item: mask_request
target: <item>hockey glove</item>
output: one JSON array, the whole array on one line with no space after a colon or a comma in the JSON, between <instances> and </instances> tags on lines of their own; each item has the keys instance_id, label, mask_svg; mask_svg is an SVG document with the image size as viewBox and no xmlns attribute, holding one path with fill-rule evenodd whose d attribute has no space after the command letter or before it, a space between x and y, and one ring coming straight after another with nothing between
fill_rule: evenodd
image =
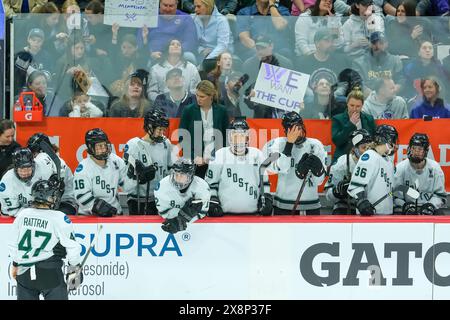
<instances>
[{"instance_id":1,"label":"hockey glove","mask_svg":"<svg viewBox=\"0 0 450 320\"><path fill-rule=\"evenodd\" d=\"M265 193L262 197L261 195L258 201L258 209L261 215L265 216L269 216L272 215L273 207L273 196L269 193ZM262 198L264 198L264 205L262 205Z\"/></svg>"},{"instance_id":2,"label":"hockey glove","mask_svg":"<svg viewBox=\"0 0 450 320\"><path fill-rule=\"evenodd\" d=\"M163 223L161 227L162 229L163 230L169 233L174 234L180 231L186 230L187 226L187 222L183 217L179 216L176 217L172 219L166 219Z\"/></svg>"},{"instance_id":3,"label":"hockey glove","mask_svg":"<svg viewBox=\"0 0 450 320\"><path fill-rule=\"evenodd\" d=\"M61 257L62 259L66 258L67 252L65 247L60 244L60 242L58 242L53 248L52 250L54 255L58 257Z\"/></svg>"},{"instance_id":4,"label":"hockey glove","mask_svg":"<svg viewBox=\"0 0 450 320\"><path fill-rule=\"evenodd\" d=\"M211 196L209 205L208 216L213 217L222 217L223 215L223 211L218 197L216 196Z\"/></svg>"},{"instance_id":5,"label":"hockey glove","mask_svg":"<svg viewBox=\"0 0 450 320\"><path fill-rule=\"evenodd\" d=\"M313 154L309 154L309 155L305 161L305 164L308 168L312 172L314 176L319 177L324 174L325 171L323 165L321 161L317 156Z\"/></svg>"},{"instance_id":6,"label":"hockey glove","mask_svg":"<svg viewBox=\"0 0 450 320\"><path fill-rule=\"evenodd\" d=\"M139 178L139 184L144 184L151 181L155 178L156 173L156 169L154 165L145 166L140 160L135 160L136 166L136 172Z\"/></svg>"},{"instance_id":7,"label":"hockey glove","mask_svg":"<svg viewBox=\"0 0 450 320\"><path fill-rule=\"evenodd\" d=\"M349 186L349 181L343 180L333 187L332 192L335 198L336 197L338 199L345 199L349 196L348 195L347 191Z\"/></svg>"},{"instance_id":8,"label":"hockey glove","mask_svg":"<svg viewBox=\"0 0 450 320\"><path fill-rule=\"evenodd\" d=\"M112 217L112 216L117 214L117 210L116 208L112 206L104 200L99 198L96 198L92 209L92 213L100 217Z\"/></svg>"},{"instance_id":9,"label":"hockey glove","mask_svg":"<svg viewBox=\"0 0 450 320\"><path fill-rule=\"evenodd\" d=\"M403 205L402 209L402 213L406 215L417 215L418 213L417 208L415 204L410 202L405 202Z\"/></svg>"},{"instance_id":10,"label":"hockey glove","mask_svg":"<svg viewBox=\"0 0 450 320\"><path fill-rule=\"evenodd\" d=\"M69 290L75 290L82 284L84 279L81 267L79 264L75 266L68 265L68 270L66 276L66 280L67 286Z\"/></svg>"},{"instance_id":11,"label":"hockey glove","mask_svg":"<svg viewBox=\"0 0 450 320\"><path fill-rule=\"evenodd\" d=\"M306 162L306 161L309 156L309 154L307 153L305 153L297 164L295 168L295 172L296 176L300 179L305 179L306 176L309 170L309 168Z\"/></svg>"},{"instance_id":12,"label":"hockey glove","mask_svg":"<svg viewBox=\"0 0 450 320\"><path fill-rule=\"evenodd\" d=\"M370 216L374 214L375 212L375 207L366 199L359 199L356 204L359 211L361 215L366 216Z\"/></svg>"},{"instance_id":13,"label":"hockey glove","mask_svg":"<svg viewBox=\"0 0 450 320\"><path fill-rule=\"evenodd\" d=\"M188 222L189 222L195 217L201 218L205 216L201 214L201 210L204 204L200 201L194 201L191 197L191 199L187 201L183 207L179 210L178 216L180 216Z\"/></svg>"},{"instance_id":14,"label":"hockey glove","mask_svg":"<svg viewBox=\"0 0 450 320\"><path fill-rule=\"evenodd\" d=\"M420 214L425 215L432 215L436 214L436 209L433 204L429 203L426 203L422 205L420 209Z\"/></svg>"}]
</instances>

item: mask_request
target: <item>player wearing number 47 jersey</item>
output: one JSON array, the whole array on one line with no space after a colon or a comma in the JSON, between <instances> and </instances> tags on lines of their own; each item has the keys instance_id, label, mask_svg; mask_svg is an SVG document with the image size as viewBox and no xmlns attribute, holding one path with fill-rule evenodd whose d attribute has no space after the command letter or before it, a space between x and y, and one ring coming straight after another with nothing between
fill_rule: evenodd
<instances>
[{"instance_id":1,"label":"player wearing number 47 jersey","mask_svg":"<svg viewBox=\"0 0 450 320\"><path fill-rule=\"evenodd\" d=\"M14 152L12 156L14 168L7 171L0 182L0 199L2 214L15 217L21 208L29 207L31 200L31 188L34 182L44 179L45 180L49 179L53 172L50 166L45 165L44 163L39 161L35 162L31 151L27 148L22 148Z\"/></svg>"},{"instance_id":2,"label":"player wearing number 47 jersey","mask_svg":"<svg viewBox=\"0 0 450 320\"><path fill-rule=\"evenodd\" d=\"M17 281L17 300L38 300L41 293L46 300L68 300L67 287L62 273L63 259L67 257L69 265L75 268L79 267L81 260L81 245L75 240L73 226L69 218L62 212L54 209L60 201L60 191L57 185L45 180L39 180L33 184L31 192L33 198L32 207L23 209L19 212L12 226L12 232L9 245L12 264L11 274ZM80 273L80 284L83 279Z\"/></svg>"},{"instance_id":3,"label":"player wearing number 47 jersey","mask_svg":"<svg viewBox=\"0 0 450 320\"><path fill-rule=\"evenodd\" d=\"M375 206L375 202L392 192L394 180L394 165L391 157L395 149L398 139L398 134L396 129L389 125L381 125L376 128L374 136L374 143L359 159L352 175L348 189L348 194L356 199L357 212L363 215L372 215L374 214L385 215L393 213L393 201L392 197L387 197Z\"/></svg>"},{"instance_id":4,"label":"player wearing number 47 jersey","mask_svg":"<svg viewBox=\"0 0 450 320\"><path fill-rule=\"evenodd\" d=\"M157 215L157 211L154 199L154 190L156 186L162 178L168 175L169 169L177 157L175 148L171 143L164 135L169 125L169 121L164 111L157 109L153 109L144 114L144 130L146 133L142 138L138 137L133 138L127 142L124 151L124 160L128 167L127 175L125 179L128 191L128 206L130 215L141 214L152 214Z\"/></svg>"},{"instance_id":5,"label":"player wearing number 47 jersey","mask_svg":"<svg viewBox=\"0 0 450 320\"><path fill-rule=\"evenodd\" d=\"M118 187L124 185L124 178L126 174L126 166L123 160L116 155L111 153L111 145L105 132L102 129L96 128L88 131L85 136L85 142L87 147L88 157L79 163L75 171L74 178L74 191L76 199L79 205L79 213L85 215L91 214L104 217L109 217L122 212L118 197Z\"/></svg>"}]
</instances>

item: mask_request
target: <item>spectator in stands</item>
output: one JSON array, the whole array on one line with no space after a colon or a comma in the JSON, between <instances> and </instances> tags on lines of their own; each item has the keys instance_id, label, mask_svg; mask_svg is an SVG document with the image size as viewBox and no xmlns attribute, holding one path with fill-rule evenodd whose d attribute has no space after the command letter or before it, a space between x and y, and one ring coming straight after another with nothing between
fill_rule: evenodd
<instances>
[{"instance_id":1,"label":"spectator in stands","mask_svg":"<svg viewBox=\"0 0 450 320\"><path fill-rule=\"evenodd\" d=\"M421 42L419 49L418 56L405 66L404 70L405 78L405 87L402 96L409 98L416 96L419 90L420 79L430 76L436 77L441 84L447 83L449 79L441 62L435 58L433 44L429 41L426 40ZM446 87L440 89L447 89L447 85Z\"/></svg>"},{"instance_id":2,"label":"spectator in stands","mask_svg":"<svg viewBox=\"0 0 450 320\"><path fill-rule=\"evenodd\" d=\"M169 42L160 59L158 64L155 64L151 69L151 78L148 90L148 95L151 101L155 100L157 95L168 92L168 88L166 86L166 75L168 71L174 68L178 68L182 70L186 86L185 89L193 93L195 92L197 84L201 81L197 68L191 63L183 59L183 49L179 39L174 39Z\"/></svg>"},{"instance_id":3,"label":"spectator in stands","mask_svg":"<svg viewBox=\"0 0 450 320\"><path fill-rule=\"evenodd\" d=\"M450 6L448 0L420 0L417 5L417 9L416 10L419 16L438 16L447 15L449 14Z\"/></svg>"},{"instance_id":4,"label":"spectator in stands","mask_svg":"<svg viewBox=\"0 0 450 320\"><path fill-rule=\"evenodd\" d=\"M6 119L2 119L4 120L0 120L0 179L4 174L9 169L12 164L12 154L18 149L22 147L18 144L14 139L15 135L15 126L13 121Z\"/></svg>"},{"instance_id":5,"label":"spectator in stands","mask_svg":"<svg viewBox=\"0 0 450 320\"><path fill-rule=\"evenodd\" d=\"M218 10L222 15L235 14L238 6L238 0L215 0L215 4ZM187 3L189 3L189 7L191 7L193 12L195 11L194 0L182 0L185 4L185 8ZM186 11L189 12L189 11L190 10Z\"/></svg>"},{"instance_id":6,"label":"spectator in stands","mask_svg":"<svg viewBox=\"0 0 450 320\"><path fill-rule=\"evenodd\" d=\"M256 0L256 3L242 9L237 12L237 26L239 38L244 50L240 55L243 60L254 55L256 47L255 41L257 37L262 35L269 36L279 52L283 55L290 57L292 48L288 30L289 21L281 17L290 15L289 9L279 4L274 0Z\"/></svg>"},{"instance_id":7,"label":"spectator in stands","mask_svg":"<svg viewBox=\"0 0 450 320\"><path fill-rule=\"evenodd\" d=\"M191 104L196 103L195 95L186 90L182 70L178 68L173 68L166 73L166 86L169 91L161 94L157 96L154 102L154 108L160 109L164 110L169 118L177 118L181 117L182 112L186 106Z\"/></svg>"},{"instance_id":8,"label":"spectator in stands","mask_svg":"<svg viewBox=\"0 0 450 320\"><path fill-rule=\"evenodd\" d=\"M375 119L405 119L409 118L407 105L405 101L402 97L396 96L396 88L394 81L389 78L383 78L377 79L373 82L373 90L365 101L362 111L370 115Z\"/></svg>"},{"instance_id":9,"label":"spectator in stands","mask_svg":"<svg viewBox=\"0 0 450 320\"><path fill-rule=\"evenodd\" d=\"M46 0L4 0L3 2L3 6L6 17L10 18L15 15L19 13L30 13L34 8L35 7L39 5L42 5L48 1Z\"/></svg>"},{"instance_id":10,"label":"spectator in stands","mask_svg":"<svg viewBox=\"0 0 450 320\"><path fill-rule=\"evenodd\" d=\"M125 84L130 74L139 69L146 69L148 64L149 59L145 49L138 47L136 37L134 34L126 34L121 39L120 44L112 43L111 48L111 60L114 61L114 67L107 71L108 77L106 80L111 83L109 87L112 95L117 96L121 95L125 87ZM118 25L114 25L112 30L118 30Z\"/></svg>"},{"instance_id":11,"label":"spectator in stands","mask_svg":"<svg viewBox=\"0 0 450 320\"><path fill-rule=\"evenodd\" d=\"M322 28L315 31L314 38L315 50L313 54L297 59L297 70L303 73L313 75L314 72L318 70L325 69L329 70L334 73L335 77L343 70L348 67L349 63L345 57L339 53L334 51L335 48L332 41L335 39L335 35L327 28Z\"/></svg>"},{"instance_id":12,"label":"spectator in stands","mask_svg":"<svg viewBox=\"0 0 450 320\"><path fill-rule=\"evenodd\" d=\"M304 13L307 9L311 8L315 5L316 1L314 0L291 0L292 3L291 8L291 15L294 16L298 16L302 13Z\"/></svg>"},{"instance_id":13,"label":"spectator in stands","mask_svg":"<svg viewBox=\"0 0 450 320\"><path fill-rule=\"evenodd\" d=\"M215 84L217 91L218 89L219 99L226 94L226 90L225 85L227 81L228 77L232 73L233 62L232 55L228 52L223 52L217 57L216 64L215 68L210 72L209 72L207 76L207 80L208 80Z\"/></svg>"},{"instance_id":14,"label":"spectator in stands","mask_svg":"<svg viewBox=\"0 0 450 320\"><path fill-rule=\"evenodd\" d=\"M308 99L305 97L304 105L304 109L300 113L301 117L305 119L329 119L333 116L344 112L346 108L345 104L338 104L335 99L333 89L334 87L331 78L322 76L319 75L316 80L312 83L313 89L314 94L312 99Z\"/></svg>"},{"instance_id":15,"label":"spectator in stands","mask_svg":"<svg viewBox=\"0 0 450 320\"><path fill-rule=\"evenodd\" d=\"M104 106L98 103L93 101L90 96L81 91L78 90L74 92L72 99L65 103L63 107L60 112L60 117L94 118L99 117L103 117ZM96 105L99 104L99 106Z\"/></svg>"},{"instance_id":16,"label":"spectator in stands","mask_svg":"<svg viewBox=\"0 0 450 320\"><path fill-rule=\"evenodd\" d=\"M45 38L45 35L42 29L36 28L32 28L28 34L27 41L27 45L22 49L32 55L32 62L31 67L37 70L45 70L52 71L54 64L52 58L47 50L43 46Z\"/></svg>"},{"instance_id":17,"label":"spectator in stands","mask_svg":"<svg viewBox=\"0 0 450 320\"><path fill-rule=\"evenodd\" d=\"M432 29L427 19L417 18L415 10L416 2L415 0L404 0L397 6L396 19L391 20L387 25L386 30L386 35L389 41L389 51L393 54L409 57L414 57L417 53L419 48L420 42L425 39L432 39Z\"/></svg>"},{"instance_id":18,"label":"spectator in stands","mask_svg":"<svg viewBox=\"0 0 450 320\"><path fill-rule=\"evenodd\" d=\"M328 29L330 33L330 39L335 48L342 47L343 43L342 24L341 26L340 18L335 16L332 0L317 0L314 6L301 15L299 17L295 25L295 48L297 56L308 56L312 54L316 51L315 40L315 34L320 29Z\"/></svg>"},{"instance_id":19,"label":"spectator in stands","mask_svg":"<svg viewBox=\"0 0 450 320\"><path fill-rule=\"evenodd\" d=\"M368 95L374 88L374 80L387 77L393 79L397 85L396 92L398 92L404 82L403 73L402 74L403 68L402 62L399 56L394 56L387 51L388 43L383 33L377 31L372 33L370 36L370 50L360 57L354 60L353 69L359 73L363 79L365 87L366 95Z\"/></svg>"},{"instance_id":20,"label":"spectator in stands","mask_svg":"<svg viewBox=\"0 0 450 320\"><path fill-rule=\"evenodd\" d=\"M364 100L364 93L360 90L356 89L356 90L351 91L347 98L347 112L342 113L337 115L332 118L332 140L336 147L333 157L333 164L342 155L347 153L348 143L352 132L358 129L366 129L372 136L375 132L375 122L372 116L362 111Z\"/></svg>"},{"instance_id":21,"label":"spectator in stands","mask_svg":"<svg viewBox=\"0 0 450 320\"><path fill-rule=\"evenodd\" d=\"M228 114L224 106L217 103L217 92L213 83L207 80L203 80L197 86L196 98L197 102L186 107L183 111L180 122L179 129L184 129L184 131L180 131L180 135L179 140L183 149L183 156L191 158L196 165L196 175L202 178L204 177L208 166L208 163L215 151L225 146L226 136L226 130L229 124Z\"/></svg>"},{"instance_id":22,"label":"spectator in stands","mask_svg":"<svg viewBox=\"0 0 450 320\"><path fill-rule=\"evenodd\" d=\"M75 72L81 69L82 70L91 77L96 77L101 83L106 84L107 82L107 71L112 69L108 57L103 57L101 60L96 57L88 57L86 53L86 44L82 36L78 31L74 31L71 36L70 44L67 46L65 55L58 60L56 67L57 72L66 74L62 76L60 95L71 97L72 92L69 90L72 89L71 81Z\"/></svg>"},{"instance_id":23,"label":"spectator in stands","mask_svg":"<svg viewBox=\"0 0 450 320\"><path fill-rule=\"evenodd\" d=\"M357 0L351 7L351 11L352 13L349 19L344 23L342 28L345 42L344 51L352 57L357 57L363 54L368 50L370 43L369 44L370 31L372 27L377 31L384 32L384 20L378 15L373 12L373 0ZM368 22L372 22L371 28L368 28Z\"/></svg>"},{"instance_id":24,"label":"spectator in stands","mask_svg":"<svg viewBox=\"0 0 450 320\"><path fill-rule=\"evenodd\" d=\"M217 56L224 51L233 51L233 39L227 19L220 13L214 3L214 0L195 0L195 13L194 22L197 30L198 42L198 50L204 71L208 69L208 65L214 64Z\"/></svg>"},{"instance_id":25,"label":"spectator in stands","mask_svg":"<svg viewBox=\"0 0 450 320\"><path fill-rule=\"evenodd\" d=\"M44 72L36 70L32 72L29 76L27 80L27 87L24 91L33 91L42 104L44 109L44 115L48 117L49 116L59 116L60 109L62 108L63 102L59 97L54 95L54 93L48 92L47 88L48 80L46 75Z\"/></svg>"},{"instance_id":26,"label":"spectator in stands","mask_svg":"<svg viewBox=\"0 0 450 320\"><path fill-rule=\"evenodd\" d=\"M415 105L412 109L410 116L410 118L414 119L418 119L426 117L435 118L450 118L450 105L444 103L444 100L440 96L440 86L437 79L432 77L427 77L422 79L421 80L420 84L423 94L423 100Z\"/></svg>"},{"instance_id":27,"label":"spectator in stands","mask_svg":"<svg viewBox=\"0 0 450 320\"><path fill-rule=\"evenodd\" d=\"M144 114L151 108L151 104L145 97L145 89L144 88L149 79L141 73L136 72L131 74L127 83L126 89L124 93L120 99L115 101L111 106L108 116L111 117L124 117L143 118Z\"/></svg>"},{"instance_id":28,"label":"spectator in stands","mask_svg":"<svg viewBox=\"0 0 450 320\"><path fill-rule=\"evenodd\" d=\"M255 82L258 75L261 63L264 63L290 69L294 69L291 61L285 57L279 54L274 54L274 45L270 37L263 35L259 35L255 40L256 55L246 60L243 65L243 69L246 74L248 74L251 83Z\"/></svg>"},{"instance_id":29,"label":"spectator in stands","mask_svg":"<svg viewBox=\"0 0 450 320\"><path fill-rule=\"evenodd\" d=\"M41 18L43 17L39 15L35 16L38 20L37 26L44 31L45 37L43 47L49 52L50 56L54 59L58 56L57 51L57 44L58 42L56 36L59 32L59 22L60 14L59 10L56 5L52 2L48 2L44 4L37 6L33 9L32 13L41 13L45 14L45 18Z\"/></svg>"},{"instance_id":30,"label":"spectator in stands","mask_svg":"<svg viewBox=\"0 0 450 320\"><path fill-rule=\"evenodd\" d=\"M184 59L196 64L196 52L198 47L197 32L195 25L191 17L182 11L176 9L179 0L160 0L159 7L158 26L155 28L150 28L146 37L143 40L141 33L139 33L138 42L147 47L153 60L160 60L167 43L174 38L176 38L180 41L184 51Z\"/></svg>"},{"instance_id":31,"label":"spectator in stands","mask_svg":"<svg viewBox=\"0 0 450 320\"><path fill-rule=\"evenodd\" d=\"M225 79L225 87L226 89L225 94L221 95L220 100L220 104L224 105L227 111L230 120L241 116L241 112L239 104L240 103L239 98L239 90L242 85L242 82L239 86L239 81L241 81L243 74L238 72L233 72Z\"/></svg>"},{"instance_id":32,"label":"spectator in stands","mask_svg":"<svg viewBox=\"0 0 450 320\"><path fill-rule=\"evenodd\" d=\"M110 50L111 42L108 36L111 34L111 27L107 25L103 24L104 7L100 0L91 0L87 5L84 11L86 19L88 22L88 26L90 34L86 41L88 40L92 47L91 50L92 55L103 56L107 56L110 54Z\"/></svg>"}]
</instances>

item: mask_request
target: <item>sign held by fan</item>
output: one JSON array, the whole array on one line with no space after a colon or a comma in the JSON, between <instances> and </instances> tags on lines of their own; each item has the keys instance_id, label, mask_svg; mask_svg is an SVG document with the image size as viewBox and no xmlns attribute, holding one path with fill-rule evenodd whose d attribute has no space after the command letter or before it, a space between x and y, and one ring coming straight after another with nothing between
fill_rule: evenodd
<instances>
[{"instance_id":1,"label":"sign held by fan","mask_svg":"<svg viewBox=\"0 0 450 320\"><path fill-rule=\"evenodd\" d=\"M73 77L73 82L74 92L79 91L84 92L82 93L87 94L92 84L92 82L89 76L88 75L83 69L79 68L74 72Z\"/></svg>"},{"instance_id":2,"label":"sign held by fan","mask_svg":"<svg viewBox=\"0 0 450 320\"><path fill-rule=\"evenodd\" d=\"M140 28L145 25L150 28L157 27L158 23L159 5L159 0L106 0L105 3L104 20L104 24L109 25L117 24L122 27Z\"/></svg>"}]
</instances>

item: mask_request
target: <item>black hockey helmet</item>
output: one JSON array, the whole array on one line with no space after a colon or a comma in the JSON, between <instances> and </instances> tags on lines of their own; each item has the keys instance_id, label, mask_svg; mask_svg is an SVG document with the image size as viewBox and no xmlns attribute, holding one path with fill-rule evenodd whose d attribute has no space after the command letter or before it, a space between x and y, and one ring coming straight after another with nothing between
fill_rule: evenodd
<instances>
[{"instance_id":1,"label":"black hockey helmet","mask_svg":"<svg viewBox=\"0 0 450 320\"><path fill-rule=\"evenodd\" d=\"M41 141L42 141L46 142L50 147L51 145L51 143L48 136L43 133L39 133L41 132L33 134L28 140L27 145L27 147L31 150L32 154L41 152L42 150L40 146Z\"/></svg>"},{"instance_id":2,"label":"black hockey helmet","mask_svg":"<svg viewBox=\"0 0 450 320\"><path fill-rule=\"evenodd\" d=\"M232 120L229 126L228 133L228 140L231 147L232 152L236 155L241 155L245 154L249 144L249 130L250 128L247 122L245 117L237 117ZM239 142L235 142L232 136L238 133L245 135L245 141Z\"/></svg>"},{"instance_id":3,"label":"black hockey helmet","mask_svg":"<svg viewBox=\"0 0 450 320\"><path fill-rule=\"evenodd\" d=\"M382 144L386 143L390 144L393 146L397 145L398 139L398 133L394 126L384 124L377 127L374 136L374 141L378 144Z\"/></svg>"},{"instance_id":4,"label":"black hockey helmet","mask_svg":"<svg viewBox=\"0 0 450 320\"><path fill-rule=\"evenodd\" d=\"M35 163L33 155L30 149L26 148L22 148L17 150L12 154L12 161L14 166L14 170L16 177L20 180L24 182L28 182L29 181L33 178L35 171ZM30 176L26 177L20 177L19 172L18 174L18 169L22 169L24 168L32 168L32 172Z\"/></svg>"},{"instance_id":5,"label":"black hockey helmet","mask_svg":"<svg viewBox=\"0 0 450 320\"><path fill-rule=\"evenodd\" d=\"M169 126L169 120L164 110L158 108L154 108L145 113L144 118L144 129L149 135L152 140L158 143L164 142L164 136L154 137L154 132L157 127L161 127L168 128Z\"/></svg>"},{"instance_id":6,"label":"black hockey helmet","mask_svg":"<svg viewBox=\"0 0 450 320\"><path fill-rule=\"evenodd\" d=\"M107 135L102 129L98 128L93 128L95 129L88 130L85 135L85 142L87 149L88 154L92 155L95 159L100 160L107 160L109 156L111 153L111 145ZM97 143L101 143L102 142L106 142L107 146L107 151L103 153L99 154L96 154L95 150L95 146Z\"/></svg>"},{"instance_id":7,"label":"black hockey helmet","mask_svg":"<svg viewBox=\"0 0 450 320\"><path fill-rule=\"evenodd\" d=\"M32 187L31 194L33 198L34 203L48 205L51 209L58 208L60 201L61 193L57 186L49 181L45 180L39 180L34 183Z\"/></svg>"},{"instance_id":8,"label":"black hockey helmet","mask_svg":"<svg viewBox=\"0 0 450 320\"><path fill-rule=\"evenodd\" d=\"M195 164L190 159L184 158L179 158L173 165L171 171L171 182L178 190L182 190L187 188L192 183L195 172Z\"/></svg>"},{"instance_id":9,"label":"black hockey helmet","mask_svg":"<svg viewBox=\"0 0 450 320\"><path fill-rule=\"evenodd\" d=\"M427 156L429 150L430 144L429 139L427 135L423 133L414 133L409 142L409 144L407 150L407 155L409 160L414 163L419 163L423 161ZM412 147L415 146L423 147L423 152L424 150L422 157L413 156L412 153L411 147Z\"/></svg>"},{"instance_id":10,"label":"black hockey helmet","mask_svg":"<svg viewBox=\"0 0 450 320\"><path fill-rule=\"evenodd\" d=\"M295 143L296 144L298 145L303 143L306 139L306 130L302 117L297 113L293 111L286 113L282 116L282 125L284 129L286 134L287 134L288 130L289 129L296 125L302 128L304 134L301 138L300 136Z\"/></svg>"}]
</instances>

